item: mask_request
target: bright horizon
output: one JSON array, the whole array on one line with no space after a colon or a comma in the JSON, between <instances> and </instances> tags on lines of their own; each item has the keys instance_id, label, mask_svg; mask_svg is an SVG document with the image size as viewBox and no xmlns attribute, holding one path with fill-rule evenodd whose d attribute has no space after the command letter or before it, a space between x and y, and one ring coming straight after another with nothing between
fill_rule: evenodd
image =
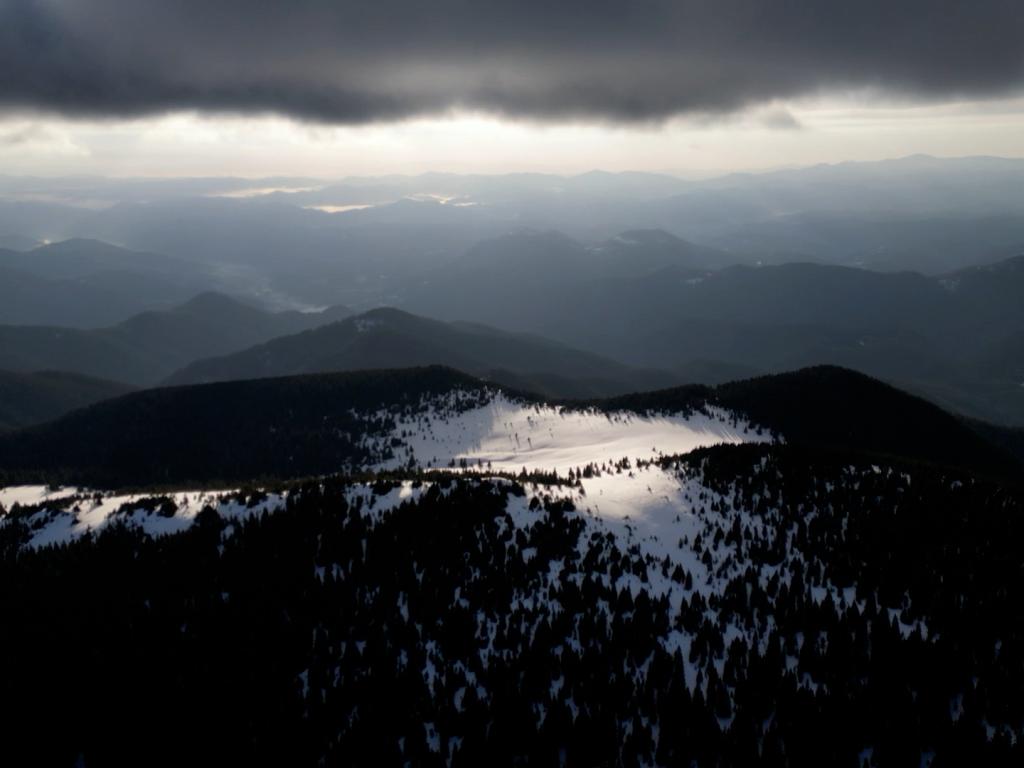
<instances>
[{"instance_id":1,"label":"bright horizon","mask_svg":"<svg viewBox=\"0 0 1024 768\"><path fill-rule=\"evenodd\" d=\"M1024 99L1011 100L924 105L880 106L837 103L800 106L778 105L710 118L676 117L651 125L575 122L542 123L480 114L459 114L356 126L315 124L284 116L210 115L194 111L130 119L83 119L10 111L0 114L0 168L9 176L212 177L264 178L282 175L334 180L348 176L415 175L430 172L469 174L542 173L573 175L593 170L653 172L692 178L846 162L873 161L922 154L938 157L992 156L1024 158Z\"/></svg>"},{"instance_id":2,"label":"bright horizon","mask_svg":"<svg viewBox=\"0 0 1024 768\"><path fill-rule=\"evenodd\" d=\"M618 2L438 1L429 5L398 0L361 3L302 0L286 3L85 0L0 0L0 171L14 175L337 177L442 172L489 174L519 172L580 173L594 168L700 176L912 155L1024 157L1024 52L1020 8L1006 0L959 3L763 3L756 0Z\"/></svg>"}]
</instances>

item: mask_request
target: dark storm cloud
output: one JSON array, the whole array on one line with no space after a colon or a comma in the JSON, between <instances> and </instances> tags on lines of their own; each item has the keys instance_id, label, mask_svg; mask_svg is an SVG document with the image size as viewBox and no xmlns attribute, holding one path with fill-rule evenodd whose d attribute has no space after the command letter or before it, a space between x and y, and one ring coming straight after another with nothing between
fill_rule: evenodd
<instances>
[{"instance_id":1,"label":"dark storm cloud","mask_svg":"<svg viewBox=\"0 0 1024 768\"><path fill-rule=\"evenodd\" d=\"M454 107L482 109L515 117L649 120L683 112L722 112L769 100L825 90L870 88L914 99L996 96L1024 86L1024 11L1019 0L873 0L841 2L826 0L445 0L279 0L0 0L0 106L33 108L69 114L123 116L184 108L214 111L273 112L331 122L362 122L441 112Z\"/></svg>"}]
</instances>

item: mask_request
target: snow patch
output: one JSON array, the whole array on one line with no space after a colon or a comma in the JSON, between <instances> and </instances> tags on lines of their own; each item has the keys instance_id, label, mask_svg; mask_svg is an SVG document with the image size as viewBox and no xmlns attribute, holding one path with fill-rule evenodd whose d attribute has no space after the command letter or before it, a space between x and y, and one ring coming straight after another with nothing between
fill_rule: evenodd
<instances>
[{"instance_id":1,"label":"snow patch","mask_svg":"<svg viewBox=\"0 0 1024 768\"><path fill-rule=\"evenodd\" d=\"M578 410L515 401L498 392L484 405L459 412L433 408L398 421L391 437L403 444L405 450L377 467L390 469L411 465L436 468L465 464L517 472L521 470L564 473L586 465L619 461L627 457L632 460L687 453L698 448L725 443L763 442L769 439L746 422L713 405L689 415L642 415L630 412L605 413L594 410Z\"/></svg>"},{"instance_id":2,"label":"snow patch","mask_svg":"<svg viewBox=\"0 0 1024 768\"><path fill-rule=\"evenodd\" d=\"M244 505L231 491L178 491L164 495L148 494L117 495L80 489L52 489L45 486L17 486L0 489L0 501L8 512L5 518L0 518L0 526L7 525L15 514L26 524L31 533L27 546L33 547L66 544L89 533L98 533L115 523L137 527L150 536L159 536L181 532L189 528L202 510L209 508L226 520L235 520L282 508L286 501L285 495L267 494L262 500ZM172 503L162 508L152 500L166 498Z\"/></svg>"}]
</instances>

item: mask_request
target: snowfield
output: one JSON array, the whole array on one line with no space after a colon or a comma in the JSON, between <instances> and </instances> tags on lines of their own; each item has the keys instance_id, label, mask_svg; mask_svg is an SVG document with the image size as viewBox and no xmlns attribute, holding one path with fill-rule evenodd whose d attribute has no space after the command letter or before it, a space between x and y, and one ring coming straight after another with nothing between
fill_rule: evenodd
<instances>
[{"instance_id":1,"label":"snowfield","mask_svg":"<svg viewBox=\"0 0 1024 768\"><path fill-rule=\"evenodd\" d=\"M746 422L715 406L690 415L641 415L630 412L605 413L595 410L580 410L518 402L497 392L486 405L458 412L455 399L399 421L392 435L405 443L398 456L381 464L379 468L396 468L409 465L410 459L419 467L441 468L462 462L501 471L546 471L566 475L570 469L619 461L624 458L650 460L663 456L684 454L701 447L725 443L762 442L770 439Z\"/></svg>"}]
</instances>

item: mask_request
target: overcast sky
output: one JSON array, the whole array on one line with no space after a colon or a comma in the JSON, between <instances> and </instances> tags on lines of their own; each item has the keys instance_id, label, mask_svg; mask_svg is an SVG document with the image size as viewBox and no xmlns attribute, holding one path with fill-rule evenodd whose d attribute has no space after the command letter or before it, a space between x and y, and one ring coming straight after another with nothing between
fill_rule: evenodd
<instances>
[{"instance_id":1,"label":"overcast sky","mask_svg":"<svg viewBox=\"0 0 1024 768\"><path fill-rule=\"evenodd\" d=\"M650 170L694 175L913 154L1024 156L1024 13L1018 0L863 0L855 2L780 0L432 0L289 0L0 0L0 171L8 173L146 175L343 175L451 170L460 172Z\"/></svg>"}]
</instances>

